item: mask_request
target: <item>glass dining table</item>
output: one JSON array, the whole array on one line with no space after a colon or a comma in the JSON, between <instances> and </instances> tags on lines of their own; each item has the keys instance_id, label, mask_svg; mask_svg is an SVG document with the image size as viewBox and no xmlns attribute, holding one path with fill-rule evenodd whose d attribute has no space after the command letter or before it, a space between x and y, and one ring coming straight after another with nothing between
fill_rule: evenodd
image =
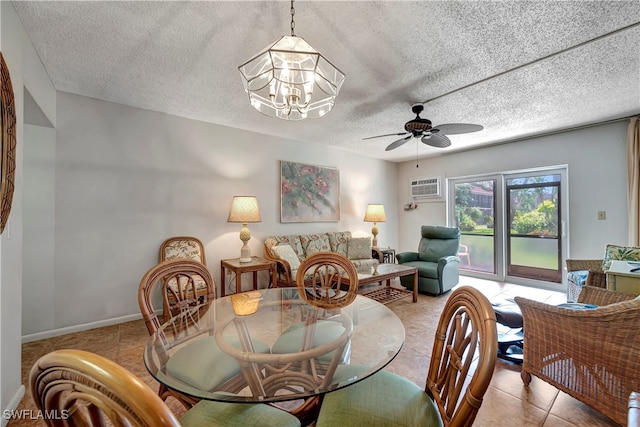
<instances>
[{"instance_id":1,"label":"glass dining table","mask_svg":"<svg viewBox=\"0 0 640 427\"><path fill-rule=\"evenodd\" d=\"M321 309L314 306L301 297L297 288L275 288L240 293L213 300L201 305L183 307L179 315L173 317L151 336L144 351L144 361L147 369L156 380L170 389L197 399L242 403L286 403L280 407L293 408L292 401L307 402L328 392L352 385L384 368L401 350L405 337L404 326L399 317L384 305L359 294L352 303L342 308Z\"/></svg>"}]
</instances>

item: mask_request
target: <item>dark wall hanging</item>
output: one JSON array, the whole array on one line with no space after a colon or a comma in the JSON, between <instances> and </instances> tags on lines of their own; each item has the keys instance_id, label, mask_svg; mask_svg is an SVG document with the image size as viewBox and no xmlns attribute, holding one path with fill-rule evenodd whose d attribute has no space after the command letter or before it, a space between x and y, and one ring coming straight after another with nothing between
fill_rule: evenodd
<instances>
[{"instance_id":1,"label":"dark wall hanging","mask_svg":"<svg viewBox=\"0 0 640 427\"><path fill-rule=\"evenodd\" d=\"M1 150L0 174L1 178L0 187L0 234L3 232L8 220L11 208L14 190L14 181L16 162L15 163L16 145L16 113L13 88L11 82L9 71L1 52L0 54L1 69L0 108L0 135L2 139L0 146Z\"/></svg>"}]
</instances>

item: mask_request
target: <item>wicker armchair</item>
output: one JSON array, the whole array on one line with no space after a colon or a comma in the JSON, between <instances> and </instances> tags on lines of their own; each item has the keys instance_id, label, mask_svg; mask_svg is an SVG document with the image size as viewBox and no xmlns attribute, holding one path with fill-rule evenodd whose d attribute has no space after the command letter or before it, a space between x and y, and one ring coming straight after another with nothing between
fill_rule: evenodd
<instances>
[{"instance_id":1,"label":"wicker armchair","mask_svg":"<svg viewBox=\"0 0 640 427\"><path fill-rule=\"evenodd\" d=\"M524 357L521 376L525 385L529 385L532 374L599 411L618 423L625 424L627 420L627 403L631 392L640 389L640 336L640 300L635 296L593 287L584 286L577 302L598 305L594 310L578 310L558 307L519 297L514 298L522 310L524 325Z\"/></svg>"},{"instance_id":2,"label":"wicker armchair","mask_svg":"<svg viewBox=\"0 0 640 427\"><path fill-rule=\"evenodd\" d=\"M586 286L589 286L602 288L606 288L606 275L602 269L603 259L581 260L573 259L566 259L567 272L585 270L589 271L586 283Z\"/></svg>"},{"instance_id":3,"label":"wicker armchair","mask_svg":"<svg viewBox=\"0 0 640 427\"><path fill-rule=\"evenodd\" d=\"M606 275L602 269L603 259L566 259L567 273L567 302L576 302L583 286L591 286L601 288L606 288Z\"/></svg>"}]
</instances>

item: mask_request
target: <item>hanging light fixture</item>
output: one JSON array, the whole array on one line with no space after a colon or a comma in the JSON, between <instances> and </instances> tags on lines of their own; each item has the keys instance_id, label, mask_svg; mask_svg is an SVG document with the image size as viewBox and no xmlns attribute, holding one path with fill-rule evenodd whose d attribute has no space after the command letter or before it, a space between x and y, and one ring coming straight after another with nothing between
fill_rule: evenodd
<instances>
[{"instance_id":1,"label":"hanging light fixture","mask_svg":"<svg viewBox=\"0 0 640 427\"><path fill-rule=\"evenodd\" d=\"M291 36L284 36L243 64L238 67L242 76L244 88L248 94L252 106L263 114L287 120L297 120L322 117L332 109L339 91L346 76L303 39L295 35L294 8L294 0L291 0Z\"/></svg>"}]
</instances>

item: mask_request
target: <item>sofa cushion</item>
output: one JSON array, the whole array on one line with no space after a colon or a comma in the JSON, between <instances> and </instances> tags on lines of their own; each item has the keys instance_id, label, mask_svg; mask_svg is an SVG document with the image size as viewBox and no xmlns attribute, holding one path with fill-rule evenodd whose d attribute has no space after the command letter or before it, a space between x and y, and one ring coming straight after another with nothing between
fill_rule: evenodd
<instances>
[{"instance_id":1,"label":"sofa cushion","mask_svg":"<svg viewBox=\"0 0 640 427\"><path fill-rule=\"evenodd\" d=\"M349 238L347 241L347 257L352 260L361 259L368 259L372 257L372 245L370 237L364 237L360 238Z\"/></svg>"},{"instance_id":2,"label":"sofa cushion","mask_svg":"<svg viewBox=\"0 0 640 427\"><path fill-rule=\"evenodd\" d=\"M294 251L298 257L300 261L304 259L304 251L303 251L299 235L275 235L267 238L265 242L266 247L270 249L274 246L287 245L291 246Z\"/></svg>"},{"instance_id":3,"label":"sofa cushion","mask_svg":"<svg viewBox=\"0 0 640 427\"><path fill-rule=\"evenodd\" d=\"M286 244L287 245L283 245L273 246L271 249L273 256L277 258L288 262L292 270L297 270L300 265L300 261L293 249L290 245Z\"/></svg>"},{"instance_id":4,"label":"sofa cushion","mask_svg":"<svg viewBox=\"0 0 640 427\"><path fill-rule=\"evenodd\" d=\"M299 235L302 248L304 252L304 256L305 258L315 253L320 252L330 252L331 250L328 233L319 234Z\"/></svg>"},{"instance_id":5,"label":"sofa cushion","mask_svg":"<svg viewBox=\"0 0 640 427\"><path fill-rule=\"evenodd\" d=\"M356 268L361 267L371 267L380 264L378 260L374 258L370 258L366 259L355 259L351 260L354 265Z\"/></svg>"},{"instance_id":6,"label":"sofa cushion","mask_svg":"<svg viewBox=\"0 0 640 427\"><path fill-rule=\"evenodd\" d=\"M603 259L602 270L605 271L609 269L611 264L611 260L634 261L640 261L640 247L627 247L610 244L606 244L605 255Z\"/></svg>"},{"instance_id":7,"label":"sofa cushion","mask_svg":"<svg viewBox=\"0 0 640 427\"><path fill-rule=\"evenodd\" d=\"M347 242L350 237L351 239L351 232L347 231L341 232L330 232L326 234L328 234L331 251L342 255L346 257L347 255Z\"/></svg>"}]
</instances>

